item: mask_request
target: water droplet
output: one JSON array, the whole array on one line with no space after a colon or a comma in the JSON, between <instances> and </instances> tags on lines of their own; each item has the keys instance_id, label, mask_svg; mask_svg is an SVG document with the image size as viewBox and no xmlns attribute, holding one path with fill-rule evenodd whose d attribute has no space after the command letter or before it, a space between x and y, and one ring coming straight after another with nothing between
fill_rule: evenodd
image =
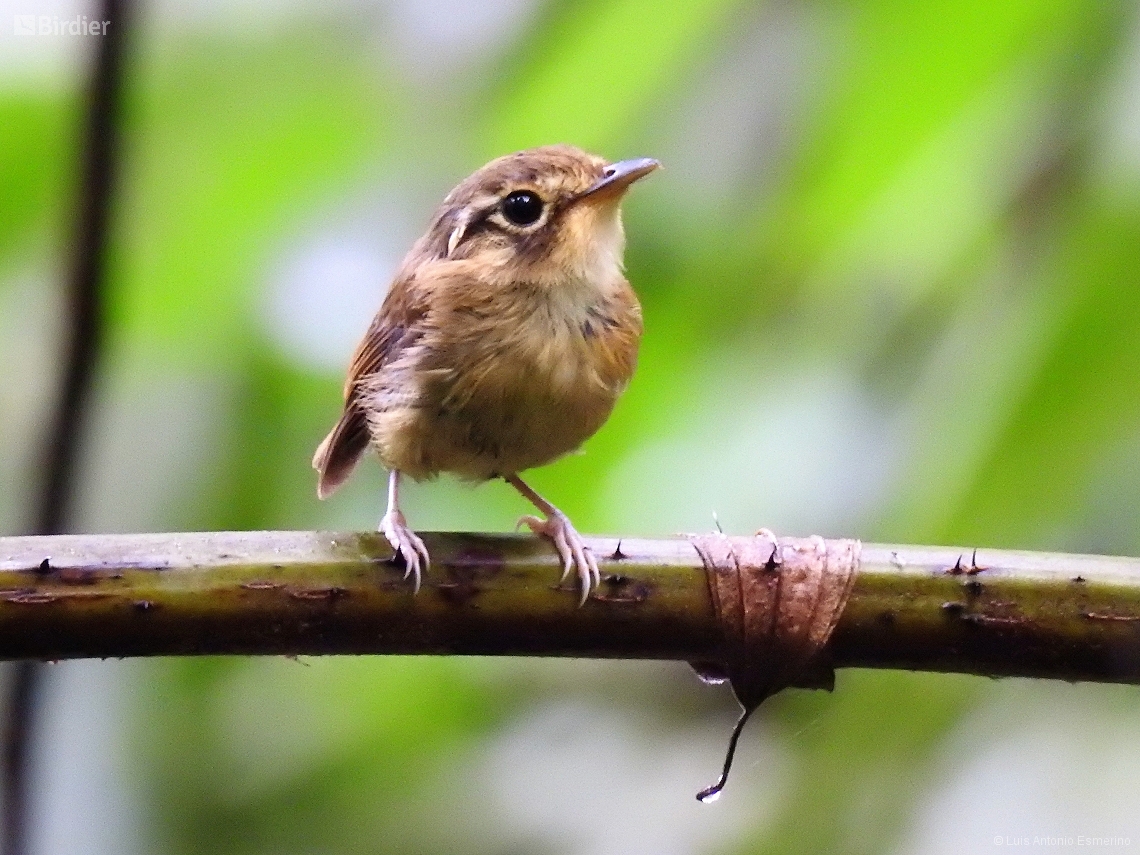
<instances>
[{"instance_id":1,"label":"water droplet","mask_svg":"<svg viewBox=\"0 0 1140 855\"><path fill-rule=\"evenodd\" d=\"M718 800L722 793L721 789L718 787L713 787L698 793L697 798L700 802L707 804L712 803Z\"/></svg>"}]
</instances>

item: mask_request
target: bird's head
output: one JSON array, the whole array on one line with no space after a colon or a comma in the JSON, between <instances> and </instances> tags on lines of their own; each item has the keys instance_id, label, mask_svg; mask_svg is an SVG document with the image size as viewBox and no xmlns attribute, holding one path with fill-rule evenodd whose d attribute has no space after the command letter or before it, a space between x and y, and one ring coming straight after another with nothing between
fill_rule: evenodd
<instances>
[{"instance_id":1,"label":"bird's head","mask_svg":"<svg viewBox=\"0 0 1140 855\"><path fill-rule=\"evenodd\" d=\"M485 266L489 277L552 285L571 280L591 282L621 274L624 241L619 203L632 183L660 167L656 160L645 158L612 163L571 146L557 145L526 150L498 158L472 174L450 192L438 210L419 250L431 258L464 260Z\"/></svg>"}]
</instances>

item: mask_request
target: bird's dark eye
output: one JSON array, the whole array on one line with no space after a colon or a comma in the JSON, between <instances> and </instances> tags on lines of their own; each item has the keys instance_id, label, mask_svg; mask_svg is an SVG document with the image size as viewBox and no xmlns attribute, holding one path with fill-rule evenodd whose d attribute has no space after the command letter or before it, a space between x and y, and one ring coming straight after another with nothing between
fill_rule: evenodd
<instances>
[{"instance_id":1,"label":"bird's dark eye","mask_svg":"<svg viewBox=\"0 0 1140 855\"><path fill-rule=\"evenodd\" d=\"M502 212L506 219L515 225L524 226L534 224L542 215L544 204L541 198L535 193L528 191L513 191L502 200L501 207Z\"/></svg>"}]
</instances>

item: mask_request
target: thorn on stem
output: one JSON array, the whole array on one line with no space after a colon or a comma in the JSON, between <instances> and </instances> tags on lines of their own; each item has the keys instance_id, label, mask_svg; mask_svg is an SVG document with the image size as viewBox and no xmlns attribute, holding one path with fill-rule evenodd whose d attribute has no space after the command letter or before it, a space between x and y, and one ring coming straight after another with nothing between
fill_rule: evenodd
<instances>
[{"instance_id":1,"label":"thorn on stem","mask_svg":"<svg viewBox=\"0 0 1140 855\"><path fill-rule=\"evenodd\" d=\"M765 570L768 572L774 572L778 566L783 564L782 552L779 540L772 530L766 528L760 528L756 533L756 537L764 537L771 541L772 550L765 564Z\"/></svg>"},{"instance_id":2,"label":"thorn on stem","mask_svg":"<svg viewBox=\"0 0 1140 855\"><path fill-rule=\"evenodd\" d=\"M977 548L974 548L970 567L965 570L967 575L975 575L989 569L988 567L977 565Z\"/></svg>"}]
</instances>

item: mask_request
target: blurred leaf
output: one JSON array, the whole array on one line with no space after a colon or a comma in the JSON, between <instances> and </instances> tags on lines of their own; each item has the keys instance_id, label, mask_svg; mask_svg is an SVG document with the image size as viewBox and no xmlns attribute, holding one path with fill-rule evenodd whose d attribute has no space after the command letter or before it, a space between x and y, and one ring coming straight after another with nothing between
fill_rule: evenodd
<instances>
[{"instance_id":1,"label":"blurred leaf","mask_svg":"<svg viewBox=\"0 0 1140 855\"><path fill-rule=\"evenodd\" d=\"M1140 217L1124 212L1104 209L1087 199L1073 211L1071 232L1057 240L1055 287L1067 296L1067 310L1059 319L1050 345L1023 396L1008 402L1009 419L976 472L972 488L964 495L948 527L949 536L970 540L983 535L993 546L1014 545L1031 549L1067 545L1065 521L1073 518L1087 494L1088 479L1107 450L1118 448L1123 438L1134 433L1140 418L1140 293Z\"/></svg>"},{"instance_id":2,"label":"blurred leaf","mask_svg":"<svg viewBox=\"0 0 1140 855\"><path fill-rule=\"evenodd\" d=\"M828 243L843 235L900 170L983 92L1024 63L1048 63L1087 29L1101 22L1110 9L1107 4L1088 4L1072 0L1019 0L998 4L977 0L936 0L920 7L885 0L849 6L850 28L845 31L843 61L835 71L830 97L820 102L818 123L801 156L797 179L790 185L787 215L764 220L764 242L786 259L819 257ZM942 189L936 181L927 190L934 193Z\"/></svg>"},{"instance_id":3,"label":"blurred leaf","mask_svg":"<svg viewBox=\"0 0 1140 855\"><path fill-rule=\"evenodd\" d=\"M265 256L297 214L348 183L381 148L384 96L360 55L328 48L333 34L311 33L249 45L238 41L179 44L144 66L128 131L133 154L123 202L125 233L113 308L119 334L185 361L221 367L248 343L254 285Z\"/></svg>"},{"instance_id":4,"label":"blurred leaf","mask_svg":"<svg viewBox=\"0 0 1140 855\"><path fill-rule=\"evenodd\" d=\"M487 729L502 713L502 705L473 677L473 662L439 657L331 657L292 662L280 659L185 661L157 670L149 699L157 727L146 735L147 748L157 757L166 786L154 791L168 835L181 852L250 852L327 846L341 840L348 852L394 820L382 812L388 800L413 797L430 779L445 750ZM193 724L187 730L181 717L162 716L162 709L194 710Z\"/></svg>"},{"instance_id":5,"label":"blurred leaf","mask_svg":"<svg viewBox=\"0 0 1140 855\"><path fill-rule=\"evenodd\" d=\"M941 741L976 699L985 682L979 678L894 672L865 671L842 674L834 695L794 692L778 698L774 715L788 727L787 742L797 753L798 779L779 819L741 851L756 853L826 853L830 852L875 853L891 847L930 776L929 766Z\"/></svg>"},{"instance_id":6,"label":"blurred leaf","mask_svg":"<svg viewBox=\"0 0 1140 855\"><path fill-rule=\"evenodd\" d=\"M78 130L78 112L71 98L0 95L0 200L0 265L38 230L49 229L52 233L67 232L71 224L59 218L71 200L67 195L74 177L74 155Z\"/></svg>"},{"instance_id":7,"label":"blurred leaf","mask_svg":"<svg viewBox=\"0 0 1140 855\"><path fill-rule=\"evenodd\" d=\"M491 106L481 136L481 150L490 158L515 149L567 141L586 148L608 151L639 121L640 112L660 88L675 85L686 68L699 61L700 53L712 46L716 35L738 0L689 0L670 4L667 14L652 0L589 0L560 6L544 31L533 35L521 62L512 56L504 91ZM614 159L628 155L611 151Z\"/></svg>"}]
</instances>

